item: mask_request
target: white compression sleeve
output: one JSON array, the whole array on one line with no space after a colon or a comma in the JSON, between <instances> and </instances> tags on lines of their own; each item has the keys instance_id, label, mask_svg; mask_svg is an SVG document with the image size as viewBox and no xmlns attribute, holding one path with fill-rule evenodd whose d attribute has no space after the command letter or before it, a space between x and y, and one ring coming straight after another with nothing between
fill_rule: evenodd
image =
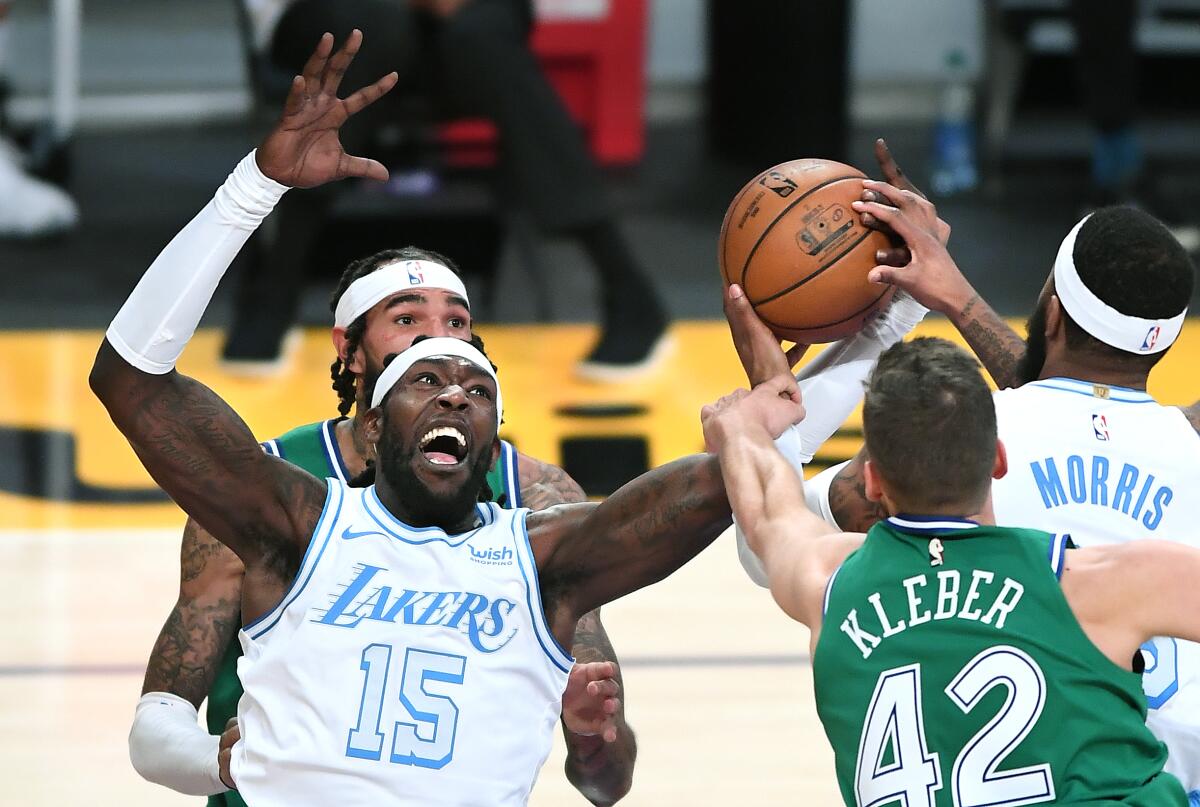
<instances>
[{"instance_id":1,"label":"white compression sleeve","mask_svg":"<svg viewBox=\"0 0 1200 807\"><path fill-rule=\"evenodd\" d=\"M777 446L795 467L810 461L821 445L829 439L851 414L862 398L863 384L881 353L904 338L924 317L928 310L907 294L898 290L889 308L872 320L857 334L830 345L797 375L807 411L805 419L788 430L776 442Z\"/></svg>"},{"instance_id":2,"label":"white compression sleeve","mask_svg":"<svg viewBox=\"0 0 1200 807\"><path fill-rule=\"evenodd\" d=\"M271 211L288 188L266 177L255 163L255 152L251 152L233 171L211 201L168 244L146 272L110 325L105 337L125 361L146 373L163 374L170 372L196 328L220 280L248 238Z\"/></svg>"},{"instance_id":3,"label":"white compression sleeve","mask_svg":"<svg viewBox=\"0 0 1200 807\"><path fill-rule=\"evenodd\" d=\"M170 693L153 692L143 695L138 704L129 738L129 754L134 768L144 779L187 795L206 796L224 792L229 789L220 779L218 757L219 737L210 734L198 724L198 712L191 703Z\"/></svg>"},{"instance_id":4,"label":"white compression sleeve","mask_svg":"<svg viewBox=\"0 0 1200 807\"><path fill-rule=\"evenodd\" d=\"M872 320L857 334L830 345L797 375L806 408L806 418L800 423L792 426L775 441L776 447L800 474L816 452L846 420L861 400L864 382L882 352L905 337L924 317L928 310L905 292L898 289L888 309ZM804 484L807 507L837 528L828 503L828 492L832 481L845 462L820 474ZM765 588L768 584L767 574L760 560L750 549L742 531L734 524L739 561L752 581Z\"/></svg>"},{"instance_id":5,"label":"white compression sleeve","mask_svg":"<svg viewBox=\"0 0 1200 807\"><path fill-rule=\"evenodd\" d=\"M837 474L849 462L847 461L827 469L811 479L805 481L803 486L806 505L812 512L820 516L835 529L840 529L833 516L828 500L830 486ZM764 588L769 587L768 575L760 559L749 546L746 537L735 521L733 527L739 561L750 580Z\"/></svg>"}]
</instances>

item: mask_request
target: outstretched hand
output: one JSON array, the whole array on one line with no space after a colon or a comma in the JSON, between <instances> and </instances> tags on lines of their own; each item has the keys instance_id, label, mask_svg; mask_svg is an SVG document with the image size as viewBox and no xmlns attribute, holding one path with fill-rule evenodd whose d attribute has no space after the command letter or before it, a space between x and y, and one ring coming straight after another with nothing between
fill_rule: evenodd
<instances>
[{"instance_id":1,"label":"outstretched hand","mask_svg":"<svg viewBox=\"0 0 1200 807\"><path fill-rule=\"evenodd\" d=\"M756 386L781 374L790 374L792 368L802 357L808 348L808 344L797 344L785 353L782 348L779 340L759 318L739 285L734 284L726 289L724 300L724 310L734 346L751 386Z\"/></svg>"},{"instance_id":2,"label":"outstretched hand","mask_svg":"<svg viewBox=\"0 0 1200 807\"><path fill-rule=\"evenodd\" d=\"M356 28L335 54L333 34L325 33L299 75L294 77L280 121L259 147L256 158L260 169L267 177L290 187L309 188L348 177L361 177L384 181L388 179L388 170L378 161L346 154L339 139L339 130L348 119L386 94L397 83L398 75L392 72L343 99L337 97L342 78L361 46L362 33Z\"/></svg>"},{"instance_id":3,"label":"outstretched hand","mask_svg":"<svg viewBox=\"0 0 1200 807\"><path fill-rule=\"evenodd\" d=\"M887 265L882 261L869 272L868 279L874 283L893 284L907 292L925 307L945 313L959 310L974 292L946 249L940 220L933 205L917 192L900 189L884 182L865 180L864 187L878 201L854 201L853 208L864 216L869 215L895 232L908 247L907 260L900 266Z\"/></svg>"},{"instance_id":4,"label":"outstretched hand","mask_svg":"<svg viewBox=\"0 0 1200 807\"><path fill-rule=\"evenodd\" d=\"M878 138L875 142L874 149L876 158L886 183L900 190L910 192L926 200L926 195L908 178L895 159L883 138ZM888 249L878 251L876 258L879 264L894 266L903 266L909 262L910 256L908 248L902 241L902 237L884 222L867 211L860 215L864 225L884 233L892 239L895 245ZM937 222L937 235L942 245L947 244L951 231L950 225L939 218ZM887 203L885 199L869 188L864 188L861 199L866 202L880 202Z\"/></svg>"},{"instance_id":5,"label":"outstretched hand","mask_svg":"<svg viewBox=\"0 0 1200 807\"><path fill-rule=\"evenodd\" d=\"M562 719L567 729L575 734L586 736L599 734L606 743L614 742L618 739L617 720L620 708L620 686L616 678L617 666L614 662L575 663L570 673L562 701Z\"/></svg>"}]
</instances>

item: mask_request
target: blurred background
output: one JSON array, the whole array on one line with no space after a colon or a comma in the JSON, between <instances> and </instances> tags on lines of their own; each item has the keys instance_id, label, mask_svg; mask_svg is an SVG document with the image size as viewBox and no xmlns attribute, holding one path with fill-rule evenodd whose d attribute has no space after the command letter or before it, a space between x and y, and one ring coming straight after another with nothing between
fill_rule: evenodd
<instances>
[{"instance_id":1,"label":"blurred background","mask_svg":"<svg viewBox=\"0 0 1200 807\"><path fill-rule=\"evenodd\" d=\"M603 496L645 469L701 448L697 409L744 380L725 334L715 246L724 209L744 183L772 164L802 156L842 160L878 177L871 144L880 136L953 228L950 250L979 291L1005 315L1023 323L1047 274L1060 239L1082 213L1102 203L1135 202L1163 219L1192 251L1200 243L1200 63L1200 2L1002 0L539 0L499 26L420 22L397 38L383 18L360 21L367 42L388 41L387 57L414 68L388 113L363 128L360 151L383 158L393 173L387 186L346 183L273 214L230 271L181 365L226 396L263 440L336 412L329 386L329 295L345 263L384 247L413 243L442 251L460 263L509 400L506 436L528 454L560 464L594 496ZM269 0L0 0L0 280L0 591L0 771L15 804L199 803L139 780L124 747L149 648L177 592L180 513L154 488L85 385L101 332L159 250L202 206L278 115L294 49L306 54L316 40ZM829 753L812 708L806 637L745 579L725 538L673 579L605 609L607 626L625 668L629 717L642 746L629 804L836 799ZM1168 404L1194 401L1192 326L1152 379L1151 391ZM533 804L583 803L561 776L561 746L543 771ZM515 97L475 81L492 65L512 87L536 73L550 95ZM848 457L859 443L857 415L818 457L814 469ZM486 48L497 30L530 59L523 73ZM931 316L921 332L952 336L946 323ZM454 11L498 0L463 0Z\"/></svg>"}]
</instances>

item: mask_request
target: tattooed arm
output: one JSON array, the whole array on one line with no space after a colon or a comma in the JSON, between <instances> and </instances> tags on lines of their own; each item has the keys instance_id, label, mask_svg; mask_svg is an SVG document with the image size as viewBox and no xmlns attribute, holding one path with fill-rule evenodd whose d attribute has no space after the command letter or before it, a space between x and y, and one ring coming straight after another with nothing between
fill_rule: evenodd
<instances>
[{"instance_id":1,"label":"tattooed arm","mask_svg":"<svg viewBox=\"0 0 1200 807\"><path fill-rule=\"evenodd\" d=\"M614 718L618 738L610 743L597 734L584 735L571 732L563 718L563 733L568 748L565 769L568 780L592 803L598 805L614 804L628 792L631 786L636 753L636 739L624 716L624 685L618 665L614 677L623 695ZM563 469L519 453L518 468L523 504L533 510L541 510L555 505L587 501L586 493ZM619 661L600 619L600 610L596 609L584 615L577 623L571 651L578 663ZM564 713L569 707L570 692L564 695Z\"/></svg>"},{"instance_id":2,"label":"tattooed arm","mask_svg":"<svg viewBox=\"0 0 1200 807\"><path fill-rule=\"evenodd\" d=\"M908 262L897 266L878 265L869 275L873 282L894 284L907 292L924 305L947 316L961 333L1001 389L1021 384L1017 371L1019 362L1024 353L1024 342L996 313L971 285L947 251L948 226L939 219L934 205L912 190L902 190L886 183L867 180L864 184L864 201L856 201L853 206L863 216L883 225L902 239L908 248Z\"/></svg>"},{"instance_id":3,"label":"tattooed arm","mask_svg":"<svg viewBox=\"0 0 1200 807\"><path fill-rule=\"evenodd\" d=\"M240 624L241 592L244 567L235 554L206 532L193 520L189 519L185 527L181 549L181 579L178 599L159 635L148 662L142 692L168 692L187 700L198 709L210 690L220 663Z\"/></svg>"},{"instance_id":4,"label":"tattooed arm","mask_svg":"<svg viewBox=\"0 0 1200 807\"><path fill-rule=\"evenodd\" d=\"M244 611L252 618L272 607L294 575L325 502L326 483L291 464L265 454L242 419L216 393L197 381L175 371L159 374L144 372L123 359L106 339L99 349L89 380L92 388L156 482L191 516L205 525L216 538L237 553L247 568L259 570L278 585L256 587L248 591Z\"/></svg>"},{"instance_id":5,"label":"tattooed arm","mask_svg":"<svg viewBox=\"0 0 1200 807\"><path fill-rule=\"evenodd\" d=\"M829 486L828 493L828 504L830 513L839 528L849 532L865 532L875 523L887 517L888 513L880 502L870 500L866 495L863 465L866 455L864 447L853 459L841 466L830 469L822 473L833 473L834 477Z\"/></svg>"}]
</instances>

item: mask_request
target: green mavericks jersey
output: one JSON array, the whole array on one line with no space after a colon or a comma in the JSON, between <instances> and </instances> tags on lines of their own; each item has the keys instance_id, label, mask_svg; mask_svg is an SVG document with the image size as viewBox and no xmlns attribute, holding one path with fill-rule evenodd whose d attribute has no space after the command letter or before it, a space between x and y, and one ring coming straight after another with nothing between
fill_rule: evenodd
<instances>
[{"instance_id":1,"label":"green mavericks jersey","mask_svg":"<svg viewBox=\"0 0 1200 807\"><path fill-rule=\"evenodd\" d=\"M813 660L817 710L833 750L839 786L847 806L963 807L1036 804L1173 806L1188 804L1181 784L1162 770L1167 750L1145 727L1147 706L1139 675L1115 666L1087 637L1070 608L1059 584L1069 538L1031 530L991 527L955 519L897 516L876 524L828 582L823 623Z\"/></svg>"},{"instance_id":2,"label":"green mavericks jersey","mask_svg":"<svg viewBox=\"0 0 1200 807\"><path fill-rule=\"evenodd\" d=\"M332 419L299 427L276 439L262 443L264 451L293 463L319 478L333 477L345 482L350 479L336 439L335 426L342 419ZM240 640L235 636L224 656L208 695L207 722L210 733L219 734L223 732L228 719L235 716L242 689L237 673L237 662L242 654ZM507 508L521 507L520 487L517 472L517 451L508 443L503 441L500 457L486 477L495 502ZM209 797L209 807L246 807L236 791Z\"/></svg>"}]
</instances>

